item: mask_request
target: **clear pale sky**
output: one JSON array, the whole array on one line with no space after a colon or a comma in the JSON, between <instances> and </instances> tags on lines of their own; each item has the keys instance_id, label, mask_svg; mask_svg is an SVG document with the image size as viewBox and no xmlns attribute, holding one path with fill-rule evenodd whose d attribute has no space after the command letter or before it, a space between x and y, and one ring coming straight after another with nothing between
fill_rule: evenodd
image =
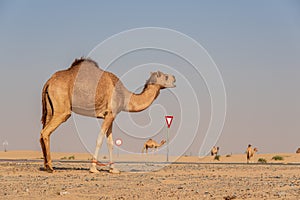
<instances>
[{"instance_id":1,"label":"clear pale sky","mask_svg":"<svg viewBox=\"0 0 300 200\"><path fill-rule=\"evenodd\" d=\"M176 30L191 37L204 47L217 65L224 82L227 98L227 113L223 130L216 144L221 147L221 154L236 153L243 153L246 147L250 143L258 147L261 153L276 152L295 152L300 145L300 59L300 5L299 1L214 1L143 1L131 1L127 3L120 1L101 2L95 1L53 1L49 2L33 1L7 1L0 1L0 86L1 90L0 119L0 142L9 141L8 150L40 150L39 138L41 126L40 122L41 112L41 91L44 83L55 71L67 68L75 58L88 55L94 47L112 35L129 29L145 27L160 27ZM75 127L74 120L70 119L51 135L51 151L81 152L86 150L79 138ZM161 115L162 119L152 119L153 126L163 126L163 115L159 105L167 105L171 92L184 96L184 91L180 89L180 78L177 82L178 88L162 91L157 100L158 106L132 117L145 130L143 123L148 123L149 114ZM210 116L208 95L203 83L198 85L191 80L191 86L196 92L202 106L201 117L206 125ZM91 118L80 118L89 136L88 147L93 150L99 127L94 125ZM203 138L202 130L208 127L200 122L199 133L185 154L197 155ZM111 66L109 70L119 75L132 68L129 56ZM137 79L140 85L131 86L130 77L121 79L129 89L134 90L143 85L149 74L138 73L142 80ZM136 152L140 152L143 140L138 143L128 145L138 149ZM153 52L144 51L143 56L156 55L158 64L161 58ZM184 133L189 131L187 123L178 135L184 138ZM184 78L193 80L193 72L185 72ZM171 102L167 110L172 112L177 106ZM174 121L174 132L180 120ZM162 140L161 135L154 135L157 140ZM171 147L173 153L176 154L176 147ZM186 109L193 110L193 103ZM126 119L124 114L117 120ZM147 130L142 135L147 138ZM169 62L176 63L175 58ZM117 68L122 65L127 68ZM154 62L153 56L149 61ZM115 128L116 133L120 130ZM165 132L164 128L159 130Z\"/></svg>"}]
</instances>

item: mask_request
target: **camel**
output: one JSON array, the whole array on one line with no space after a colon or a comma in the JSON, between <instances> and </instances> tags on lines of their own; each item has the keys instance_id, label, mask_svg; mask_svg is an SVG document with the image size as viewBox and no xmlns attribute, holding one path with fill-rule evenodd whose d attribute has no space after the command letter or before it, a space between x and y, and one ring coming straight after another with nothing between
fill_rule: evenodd
<instances>
[{"instance_id":1,"label":"camel","mask_svg":"<svg viewBox=\"0 0 300 200\"><path fill-rule=\"evenodd\" d=\"M96 62L88 58L75 59L75 60L68 69L59 71L53 74L51 78L45 83L42 93L42 116L41 120L43 127L40 133L40 142L43 153L45 170L51 173L53 170L50 152L50 135L56 128L70 117L72 112L85 116L103 119L100 132L97 138L95 151L93 155L93 161L89 171L93 173L99 172L96 167L98 154L105 136L106 135L109 154L109 165L111 173L120 173L114 166L112 155L113 145L112 130L113 122L117 115L120 111L133 112L139 112L148 108L160 93L160 90L166 88L174 88L176 79L173 75L165 74L159 71L150 73L150 77L145 84L143 90L140 94L133 93L127 90L118 77L111 73L100 69Z\"/></svg>"},{"instance_id":2,"label":"camel","mask_svg":"<svg viewBox=\"0 0 300 200\"><path fill-rule=\"evenodd\" d=\"M296 153L300 153L300 148L298 148L296 152Z\"/></svg>"},{"instance_id":3,"label":"camel","mask_svg":"<svg viewBox=\"0 0 300 200\"><path fill-rule=\"evenodd\" d=\"M211 156L218 155L219 149L219 147L215 147L215 145L211 150Z\"/></svg>"},{"instance_id":4,"label":"camel","mask_svg":"<svg viewBox=\"0 0 300 200\"><path fill-rule=\"evenodd\" d=\"M251 162L251 158L253 157L256 152L258 152L258 149L256 148L252 149L252 145L250 144L249 143L247 150L246 149L247 159L247 163L250 163Z\"/></svg>"},{"instance_id":5,"label":"camel","mask_svg":"<svg viewBox=\"0 0 300 200\"><path fill-rule=\"evenodd\" d=\"M148 149L150 148L154 148L157 152L157 148L160 147L166 143L166 141L164 140L161 141L159 145L155 140L151 139L147 140L144 144L142 151L143 154L145 149L146 149L146 153L148 153Z\"/></svg>"}]
</instances>

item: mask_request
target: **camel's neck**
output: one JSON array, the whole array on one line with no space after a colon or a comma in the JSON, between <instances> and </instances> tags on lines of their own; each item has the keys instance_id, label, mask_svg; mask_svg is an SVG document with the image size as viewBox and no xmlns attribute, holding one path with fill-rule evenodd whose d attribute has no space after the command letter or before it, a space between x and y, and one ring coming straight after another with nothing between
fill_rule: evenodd
<instances>
[{"instance_id":1,"label":"camel's neck","mask_svg":"<svg viewBox=\"0 0 300 200\"><path fill-rule=\"evenodd\" d=\"M165 143L161 143L156 146L160 147Z\"/></svg>"},{"instance_id":2,"label":"camel's neck","mask_svg":"<svg viewBox=\"0 0 300 200\"><path fill-rule=\"evenodd\" d=\"M126 100L125 105L126 103L124 111L133 112L138 112L143 110L149 107L152 103L157 97L159 95L160 87L159 85L151 84L152 85L148 84L150 85L146 85L143 90L140 94L129 93L127 97L127 102Z\"/></svg>"}]
</instances>

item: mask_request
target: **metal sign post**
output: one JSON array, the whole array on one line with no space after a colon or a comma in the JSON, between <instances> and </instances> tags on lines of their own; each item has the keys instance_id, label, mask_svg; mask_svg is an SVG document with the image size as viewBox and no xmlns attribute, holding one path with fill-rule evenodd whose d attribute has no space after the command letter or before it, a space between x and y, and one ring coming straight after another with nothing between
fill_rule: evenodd
<instances>
[{"instance_id":1,"label":"metal sign post","mask_svg":"<svg viewBox=\"0 0 300 200\"><path fill-rule=\"evenodd\" d=\"M169 162L169 128L167 128L167 157L166 161Z\"/></svg>"},{"instance_id":2,"label":"metal sign post","mask_svg":"<svg viewBox=\"0 0 300 200\"><path fill-rule=\"evenodd\" d=\"M4 152L7 152L7 149L8 143L6 139L3 143Z\"/></svg>"},{"instance_id":3,"label":"metal sign post","mask_svg":"<svg viewBox=\"0 0 300 200\"><path fill-rule=\"evenodd\" d=\"M170 116L165 116L166 121L167 125L167 138L166 136L167 140L166 143L167 141L167 159L166 157L168 163L169 161L169 129L171 125L173 120L173 116L172 116L168 115Z\"/></svg>"}]
</instances>

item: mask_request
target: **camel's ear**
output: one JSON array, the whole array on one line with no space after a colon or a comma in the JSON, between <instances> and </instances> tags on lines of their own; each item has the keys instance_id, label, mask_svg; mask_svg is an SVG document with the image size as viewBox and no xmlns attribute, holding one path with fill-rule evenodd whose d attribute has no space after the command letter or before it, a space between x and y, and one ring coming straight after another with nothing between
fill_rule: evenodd
<instances>
[{"instance_id":1,"label":"camel's ear","mask_svg":"<svg viewBox=\"0 0 300 200\"><path fill-rule=\"evenodd\" d=\"M150 77L147 82L147 84L152 84L156 83L156 72L150 72Z\"/></svg>"}]
</instances>

